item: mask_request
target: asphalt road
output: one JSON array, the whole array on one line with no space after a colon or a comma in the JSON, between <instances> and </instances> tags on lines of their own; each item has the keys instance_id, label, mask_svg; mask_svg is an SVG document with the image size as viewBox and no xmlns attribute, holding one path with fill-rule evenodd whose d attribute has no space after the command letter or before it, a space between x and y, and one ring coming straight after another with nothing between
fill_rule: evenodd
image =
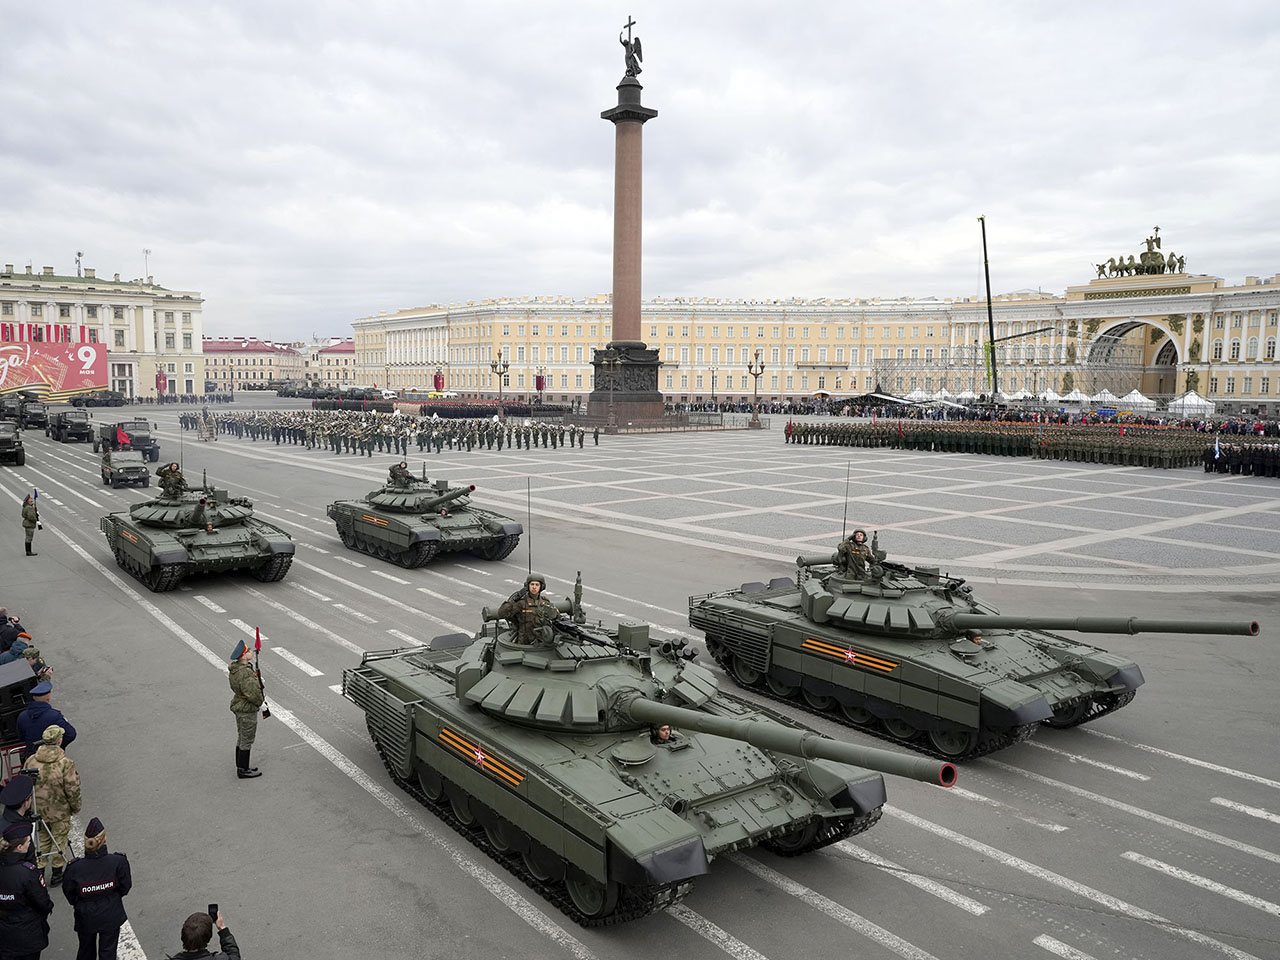
<instances>
[{"instance_id":1,"label":"asphalt road","mask_svg":"<svg viewBox=\"0 0 1280 960\"><path fill-rule=\"evenodd\" d=\"M1262 621L1261 639L1146 635L1097 641L1141 664L1148 681L1130 707L1080 729L1040 731L1032 741L963 766L957 790L890 778L887 816L854 840L796 860L755 851L720 860L678 909L602 932L582 929L463 840L391 783L369 741L361 712L335 690L360 655L478 626L479 608L509 594L525 576L527 541L500 563L445 556L413 572L344 550L323 510L328 502L375 489L396 457L359 458L231 438L180 443L185 472L254 499L260 514L295 537L298 557L284 582L263 585L247 576L190 579L176 592L155 595L116 568L97 521L155 491L103 488L88 444L56 444L28 430L26 467L0 467L0 497L12 517L0 601L21 615L58 675L54 701L81 730L71 752L84 779L84 813L104 820L111 848L129 852L137 885L127 900L138 958L176 953L182 919L216 900L249 957L399 957L642 958L657 952L689 958L893 957L1268 958L1280 955L1280 759L1276 746L1277 585L1280 482L1169 471L894 451L784 446L779 431L608 437L583 449L411 455L412 468L478 486L476 501L525 519L526 483L531 493L533 562L561 597L581 569L591 616L649 620L662 635L687 634L686 596L795 572L788 558L835 543L843 522L846 469L850 472L849 523L874 527L892 557L939 560L1004 611ZM262 722L253 756L264 777L238 782L225 666L232 647L256 626L264 633L263 668L275 718ZM45 522L34 559L22 558L17 503L36 485ZM163 461L179 455L179 407L140 409L160 424ZM59 897L49 958L74 957L70 909ZM810 718L826 734L882 746L845 726Z\"/></svg>"}]
</instances>

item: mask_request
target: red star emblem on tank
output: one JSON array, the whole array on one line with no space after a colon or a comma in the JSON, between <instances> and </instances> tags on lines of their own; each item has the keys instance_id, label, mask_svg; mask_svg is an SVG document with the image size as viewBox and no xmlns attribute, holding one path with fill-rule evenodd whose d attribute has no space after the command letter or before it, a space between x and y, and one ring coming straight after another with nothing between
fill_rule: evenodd
<instances>
[{"instance_id":1,"label":"red star emblem on tank","mask_svg":"<svg viewBox=\"0 0 1280 960\"><path fill-rule=\"evenodd\" d=\"M478 747L474 749L474 759L477 766L483 766L487 758L482 749Z\"/></svg>"},{"instance_id":2,"label":"red star emblem on tank","mask_svg":"<svg viewBox=\"0 0 1280 960\"><path fill-rule=\"evenodd\" d=\"M848 648L845 653L845 658L846 662L851 663L855 663L857 659L857 654L851 649L853 648Z\"/></svg>"}]
</instances>

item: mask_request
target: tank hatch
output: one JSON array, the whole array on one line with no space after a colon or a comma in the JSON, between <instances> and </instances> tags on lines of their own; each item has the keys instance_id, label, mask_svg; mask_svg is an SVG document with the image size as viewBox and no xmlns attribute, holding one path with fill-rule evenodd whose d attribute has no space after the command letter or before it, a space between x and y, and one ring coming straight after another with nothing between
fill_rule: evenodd
<instances>
[{"instance_id":1,"label":"tank hatch","mask_svg":"<svg viewBox=\"0 0 1280 960\"><path fill-rule=\"evenodd\" d=\"M212 524L216 527L222 527L240 524L254 515L252 503L244 498L218 498L219 492L225 496L225 491L202 491L184 494L179 498L159 498L130 506L130 519L146 526L174 529L194 528Z\"/></svg>"}]
</instances>

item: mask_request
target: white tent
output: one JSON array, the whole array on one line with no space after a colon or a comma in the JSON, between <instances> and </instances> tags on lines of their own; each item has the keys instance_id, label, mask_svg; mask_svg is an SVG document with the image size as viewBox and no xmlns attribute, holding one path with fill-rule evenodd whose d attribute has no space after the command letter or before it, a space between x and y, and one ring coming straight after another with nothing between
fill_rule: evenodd
<instances>
[{"instance_id":1,"label":"white tent","mask_svg":"<svg viewBox=\"0 0 1280 960\"><path fill-rule=\"evenodd\" d=\"M950 399L952 395L943 387L930 395L929 399L934 400L945 400Z\"/></svg>"},{"instance_id":2,"label":"white tent","mask_svg":"<svg viewBox=\"0 0 1280 960\"><path fill-rule=\"evenodd\" d=\"M1005 399L1013 401L1022 401L1028 399L1031 395L1025 390L1020 389L1010 394L1005 394Z\"/></svg>"},{"instance_id":3,"label":"white tent","mask_svg":"<svg viewBox=\"0 0 1280 960\"><path fill-rule=\"evenodd\" d=\"M1090 402L1096 405L1111 407L1116 405L1119 401L1119 398L1105 388L1090 398Z\"/></svg>"},{"instance_id":4,"label":"white tent","mask_svg":"<svg viewBox=\"0 0 1280 960\"><path fill-rule=\"evenodd\" d=\"M918 388L905 395L905 399L910 401L917 402L929 399L929 395L923 390Z\"/></svg>"},{"instance_id":5,"label":"white tent","mask_svg":"<svg viewBox=\"0 0 1280 960\"><path fill-rule=\"evenodd\" d=\"M966 389L955 396L955 399L964 401L977 399L977 394L970 389Z\"/></svg>"},{"instance_id":6,"label":"white tent","mask_svg":"<svg viewBox=\"0 0 1280 960\"><path fill-rule=\"evenodd\" d=\"M1047 402L1056 402L1061 400L1062 396L1056 392L1053 388L1047 388L1041 395L1042 399Z\"/></svg>"},{"instance_id":7,"label":"white tent","mask_svg":"<svg viewBox=\"0 0 1280 960\"><path fill-rule=\"evenodd\" d=\"M1077 388L1072 391L1060 399L1065 402L1076 403L1085 403L1089 402L1089 398Z\"/></svg>"},{"instance_id":8,"label":"white tent","mask_svg":"<svg viewBox=\"0 0 1280 960\"><path fill-rule=\"evenodd\" d=\"M1215 403L1200 396L1196 391L1192 390L1171 401L1168 406L1168 411L1172 414L1185 417L1190 416L1204 416L1211 415L1215 409Z\"/></svg>"},{"instance_id":9,"label":"white tent","mask_svg":"<svg viewBox=\"0 0 1280 960\"><path fill-rule=\"evenodd\" d=\"M1127 410L1144 411L1151 411L1155 409L1155 402L1141 394L1136 388L1119 400L1117 404Z\"/></svg>"}]
</instances>

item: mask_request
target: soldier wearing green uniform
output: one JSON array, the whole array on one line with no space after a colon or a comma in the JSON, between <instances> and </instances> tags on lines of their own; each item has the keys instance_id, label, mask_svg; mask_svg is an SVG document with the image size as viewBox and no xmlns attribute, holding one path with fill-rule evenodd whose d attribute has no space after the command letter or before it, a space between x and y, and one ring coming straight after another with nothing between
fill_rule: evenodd
<instances>
[{"instance_id":1,"label":"soldier wearing green uniform","mask_svg":"<svg viewBox=\"0 0 1280 960\"><path fill-rule=\"evenodd\" d=\"M34 534L37 528L42 528L38 511L33 494L28 494L23 501L21 515L25 538L25 554L32 557L37 555L33 550L32 545Z\"/></svg>"},{"instance_id":2,"label":"soldier wearing green uniform","mask_svg":"<svg viewBox=\"0 0 1280 960\"><path fill-rule=\"evenodd\" d=\"M251 662L252 650L241 640L233 651L229 673L229 682L233 693L230 708L236 718L237 734L236 759L237 775L239 779L260 777L261 773L256 767L250 766L250 753L256 736L257 714L265 699L263 688Z\"/></svg>"},{"instance_id":3,"label":"soldier wearing green uniform","mask_svg":"<svg viewBox=\"0 0 1280 960\"><path fill-rule=\"evenodd\" d=\"M497 618L509 620L514 630L517 642L527 644L536 644L542 640L544 633L543 628L558 616L558 611L543 594L545 587L545 577L536 573L530 573L526 579L524 588L513 595L497 609Z\"/></svg>"},{"instance_id":4,"label":"soldier wearing green uniform","mask_svg":"<svg viewBox=\"0 0 1280 960\"><path fill-rule=\"evenodd\" d=\"M43 731L41 745L24 765L25 769L39 771L39 777L34 788L35 809L47 829L39 832L38 866L42 870L51 859L54 867L49 881L55 885L60 883L66 863L63 852L69 849L69 834L72 816L78 814L81 808L81 782L73 761L67 757L62 748L64 729L53 723Z\"/></svg>"}]
</instances>

